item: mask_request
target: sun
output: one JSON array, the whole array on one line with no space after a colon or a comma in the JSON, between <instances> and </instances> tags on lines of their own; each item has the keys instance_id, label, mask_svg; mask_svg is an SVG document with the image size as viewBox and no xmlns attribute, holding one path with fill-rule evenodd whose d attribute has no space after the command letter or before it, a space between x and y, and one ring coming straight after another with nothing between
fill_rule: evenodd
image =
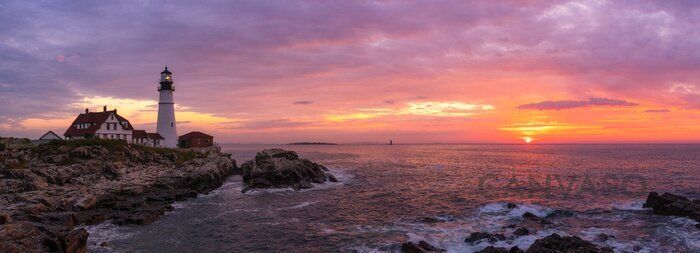
<instances>
[{"instance_id":1,"label":"sun","mask_svg":"<svg viewBox=\"0 0 700 253\"><path fill-rule=\"evenodd\" d=\"M530 143L534 140L534 139L528 136L524 136L526 137L522 137L522 138L524 142L529 144Z\"/></svg>"}]
</instances>

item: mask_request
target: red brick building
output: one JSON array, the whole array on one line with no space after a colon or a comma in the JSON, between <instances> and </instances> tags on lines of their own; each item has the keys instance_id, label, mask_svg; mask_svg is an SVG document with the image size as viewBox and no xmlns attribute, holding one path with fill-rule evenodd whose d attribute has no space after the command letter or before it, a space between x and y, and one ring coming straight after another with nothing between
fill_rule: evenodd
<instances>
[{"instance_id":1,"label":"red brick building","mask_svg":"<svg viewBox=\"0 0 700 253\"><path fill-rule=\"evenodd\" d=\"M203 132L194 131L181 136L178 138L179 148L190 148L205 147L209 147L214 144L213 140L213 136L202 133Z\"/></svg>"}]
</instances>

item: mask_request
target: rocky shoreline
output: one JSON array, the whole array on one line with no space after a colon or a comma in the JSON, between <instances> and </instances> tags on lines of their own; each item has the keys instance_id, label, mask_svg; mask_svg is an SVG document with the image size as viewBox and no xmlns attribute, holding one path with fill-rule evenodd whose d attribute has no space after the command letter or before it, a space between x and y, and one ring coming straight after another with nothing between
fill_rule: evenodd
<instances>
[{"instance_id":1,"label":"rocky shoreline","mask_svg":"<svg viewBox=\"0 0 700 253\"><path fill-rule=\"evenodd\" d=\"M10 144L0 151L0 248L5 252L87 252L86 246L88 234L85 229L76 227L82 224L96 224L107 220L119 225L134 224L149 224L171 209L174 202L194 197L201 193L206 193L221 186L228 176L238 172L235 161L215 147L199 152L145 147L112 140L84 140L80 141L56 141L35 147Z\"/></svg>"},{"instance_id":2,"label":"rocky shoreline","mask_svg":"<svg viewBox=\"0 0 700 253\"><path fill-rule=\"evenodd\" d=\"M562 236L554 233L537 240L525 250L516 247L508 248L488 246L476 253L541 253L564 252L613 253L613 249L599 246L576 236ZM548 227L558 226L547 219L552 216L561 215L566 216L570 215L563 211L556 210L546 217L539 217L534 214L527 212L522 215L523 221L522 225L510 225L504 228L510 229L508 235L499 233L473 232L464 239L465 244L475 245L483 242L487 242L492 245L500 241L513 240L518 237L531 234L536 230L543 230ZM700 199L692 200L685 197L669 193L659 194L651 191L643 207L652 209L651 213L658 215L685 217L699 222L696 227L700 228ZM436 247L425 241L414 242L410 241L401 244L400 251L404 253L446 252L446 250ZM615 236L604 234L598 234L597 241L605 241ZM517 208L516 204L508 203L506 208L511 209ZM436 222L432 219L424 219L423 222ZM642 248L634 250L638 251Z\"/></svg>"}]
</instances>

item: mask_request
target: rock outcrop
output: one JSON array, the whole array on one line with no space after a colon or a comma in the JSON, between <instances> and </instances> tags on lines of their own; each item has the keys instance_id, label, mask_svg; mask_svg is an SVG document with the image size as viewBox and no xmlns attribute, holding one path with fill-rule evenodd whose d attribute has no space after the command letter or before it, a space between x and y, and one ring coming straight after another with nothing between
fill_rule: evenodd
<instances>
[{"instance_id":1,"label":"rock outcrop","mask_svg":"<svg viewBox=\"0 0 700 253\"><path fill-rule=\"evenodd\" d=\"M489 246L475 253L524 253L524 251L520 249L516 246L511 248L510 250L502 247L500 247Z\"/></svg>"},{"instance_id":2,"label":"rock outcrop","mask_svg":"<svg viewBox=\"0 0 700 253\"><path fill-rule=\"evenodd\" d=\"M0 151L0 248L2 252L86 252L87 230L74 228L79 224L94 224L109 220L117 224L150 224L167 211L172 210L171 204L175 201L197 196L219 187L236 168L235 161L215 147L201 152L144 147L113 140L55 141L35 147L10 148Z\"/></svg>"},{"instance_id":3,"label":"rock outcrop","mask_svg":"<svg viewBox=\"0 0 700 253\"><path fill-rule=\"evenodd\" d=\"M247 191L254 188L293 188L297 190L311 188L313 187L312 183L323 183L329 180L333 182L338 180L332 175L327 173L328 169L322 165L317 164L305 159L300 159L296 152L279 149L268 149L257 153L254 159L246 162L241 165L241 172L245 186L243 192Z\"/></svg>"},{"instance_id":4,"label":"rock outcrop","mask_svg":"<svg viewBox=\"0 0 700 253\"><path fill-rule=\"evenodd\" d=\"M502 234L495 234L484 232L472 232L469 237L465 239L466 244L467 243L474 244L480 241L485 240L486 240L491 243L494 243L498 241L506 240L506 237Z\"/></svg>"},{"instance_id":5,"label":"rock outcrop","mask_svg":"<svg viewBox=\"0 0 700 253\"><path fill-rule=\"evenodd\" d=\"M692 200L685 197L669 193L665 193L661 195L655 192L651 192L648 197L644 205L645 208L652 208L654 214L662 215L686 217L693 219L696 221L700 222L700 199ZM699 224L697 228L700 228Z\"/></svg>"},{"instance_id":6,"label":"rock outcrop","mask_svg":"<svg viewBox=\"0 0 700 253\"><path fill-rule=\"evenodd\" d=\"M421 241L417 244L409 241L402 244L401 248L401 252L404 253L418 253L439 252L446 252L446 250L436 247L432 245L425 241Z\"/></svg>"},{"instance_id":7,"label":"rock outcrop","mask_svg":"<svg viewBox=\"0 0 700 253\"><path fill-rule=\"evenodd\" d=\"M536 240L529 248L526 252L529 253L551 253L558 252L581 253L612 253L614 250L607 248L599 247L576 236L568 236L562 237L557 234L553 234L544 238Z\"/></svg>"}]
</instances>

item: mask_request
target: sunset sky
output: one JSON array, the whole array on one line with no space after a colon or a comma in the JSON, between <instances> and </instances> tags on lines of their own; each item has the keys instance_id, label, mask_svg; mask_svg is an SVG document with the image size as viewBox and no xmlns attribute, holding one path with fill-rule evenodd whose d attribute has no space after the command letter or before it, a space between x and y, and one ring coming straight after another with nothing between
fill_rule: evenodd
<instances>
[{"instance_id":1,"label":"sunset sky","mask_svg":"<svg viewBox=\"0 0 700 253\"><path fill-rule=\"evenodd\" d=\"M478 1L289 1L273 1L73 1L3 1L0 5L0 136L37 138L49 129L62 135L72 120L86 108L97 111L104 105L115 108L137 128L155 131L159 74L166 64L173 73L179 134L199 130L215 136L217 142L256 143L281 143L297 141L360 142L433 143L523 143L527 139L537 143L682 142L700 142L700 3L696 1L546 1L542 0Z\"/></svg>"}]
</instances>

